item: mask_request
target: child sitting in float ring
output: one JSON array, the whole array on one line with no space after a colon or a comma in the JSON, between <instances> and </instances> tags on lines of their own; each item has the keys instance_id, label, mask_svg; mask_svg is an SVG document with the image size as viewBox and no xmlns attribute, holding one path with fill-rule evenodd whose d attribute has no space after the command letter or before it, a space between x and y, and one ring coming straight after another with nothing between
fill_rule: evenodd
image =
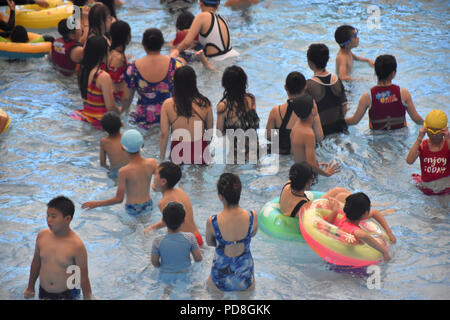
<instances>
[{"instance_id":1,"label":"child sitting in float ring","mask_svg":"<svg viewBox=\"0 0 450 320\"><path fill-rule=\"evenodd\" d=\"M342 211L340 202L332 198L329 199L329 203L333 213L329 216L323 219L335 225L345 232L354 236L354 244L361 240L382 253L385 261L389 261L390 257L389 252L387 247L382 245L366 232L359 227L360 222L365 219L372 217L385 229L391 243L395 243L396 239L382 214L377 210L370 210L371 204L370 200L367 195L361 192L360 192L349 195L346 199L343 210L345 214L341 219L337 218L338 213Z\"/></svg>"},{"instance_id":2,"label":"child sitting in float ring","mask_svg":"<svg viewBox=\"0 0 450 320\"><path fill-rule=\"evenodd\" d=\"M417 140L411 148L406 160L407 164L413 164L420 155L421 175L413 174L413 178L417 183L418 188L426 195L440 195L439 200L446 209L450 199L450 153L449 149L450 143L450 138L447 123L447 116L442 110L432 110L426 117L424 126L420 130ZM428 135L429 139L423 140L425 133Z\"/></svg>"}]
</instances>

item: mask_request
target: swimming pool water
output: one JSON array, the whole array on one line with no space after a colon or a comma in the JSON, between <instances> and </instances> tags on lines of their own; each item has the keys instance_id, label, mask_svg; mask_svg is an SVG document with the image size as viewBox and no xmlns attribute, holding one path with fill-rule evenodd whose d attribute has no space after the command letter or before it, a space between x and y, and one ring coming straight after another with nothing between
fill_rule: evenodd
<instances>
[{"instance_id":1,"label":"swimming pool water","mask_svg":"<svg viewBox=\"0 0 450 320\"><path fill-rule=\"evenodd\" d=\"M22 299L27 283L37 232L46 227L46 202L62 193L75 201L76 213L71 226L83 240L89 255L89 273L93 294L100 299L210 299L222 298L206 291L205 282L210 272L214 248L203 248L204 261L193 265L190 282L178 282L170 292L158 279L158 272L150 264L151 241L164 229L144 237L143 228L162 219L158 210L139 220L127 217L122 204L83 212L81 202L109 198L115 194L115 186L98 163L99 138L104 134L84 123L71 120L67 114L82 106L75 78L65 78L54 71L43 58L19 62L0 61L0 107L12 116L12 127L0 139L0 299ZM315 189L324 191L336 186L367 192L374 203L389 203L398 211L386 218L397 238L391 262L381 265L381 290L368 290L366 278L334 271L305 244L272 239L259 230L251 245L255 266L256 287L254 293L225 293L225 299L450 299L449 262L449 225L448 210L441 207L436 198L424 196L411 181L411 174L420 172L419 162L409 167L404 160L420 129L408 117L408 129L386 134L373 134L368 130L367 114L358 125L350 128L350 135L336 135L326 139L316 151L320 161L339 160L343 167L341 172L329 178L320 177ZM328 70L333 72L337 47L334 41L334 30L341 24L352 24L360 30L360 44L354 53L374 60L377 55L387 53L395 55L399 64L395 83L410 90L417 110L423 117L434 108L442 109L449 114L449 5L448 1L380 1L375 3L381 10L380 29L369 30L367 25L369 1L332 1L274 0L267 9L264 1L246 10L220 9L219 13L228 19L234 48L240 52L239 59L218 64L219 72L206 71L199 63L193 65L197 72L199 89L216 105L223 93L220 82L222 72L226 65L233 62L243 67L249 77L249 91L256 95L257 109L264 129L271 108L285 101L284 80L289 71L299 70L308 78L313 76L306 63L306 50L310 43L323 42L331 48ZM259 211L266 202L278 196L293 161L290 157L280 157L278 173L267 170L267 164L230 166L185 167L179 186L187 192L193 204L195 220L200 231L204 236L206 219L223 209L216 195L215 183L223 171L238 173L243 183L241 207ZM143 31L149 27L159 27L169 42L175 35L174 18L156 2L128 1L117 15L132 26L132 42L127 52L138 58L145 55L140 43ZM361 81L345 84L351 115L356 108L360 96L377 82L368 64L355 63L353 75L361 76ZM159 128L153 128L147 133L143 155L159 158ZM152 193L155 202L160 199L160 194ZM195 15L199 10L197 3L192 10ZM56 30L46 30L49 34L57 35Z\"/></svg>"}]
</instances>

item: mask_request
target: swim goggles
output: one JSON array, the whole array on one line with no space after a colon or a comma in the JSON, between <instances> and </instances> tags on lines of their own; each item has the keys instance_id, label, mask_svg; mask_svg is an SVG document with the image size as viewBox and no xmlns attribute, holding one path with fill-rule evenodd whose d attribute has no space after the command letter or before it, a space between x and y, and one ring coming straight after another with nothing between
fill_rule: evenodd
<instances>
[{"instance_id":1,"label":"swim goggles","mask_svg":"<svg viewBox=\"0 0 450 320\"><path fill-rule=\"evenodd\" d=\"M352 40L358 36L359 30L355 28L355 32L353 34L350 38L351 39L349 39L339 45L342 47L344 47L348 44L352 42Z\"/></svg>"},{"instance_id":2,"label":"swim goggles","mask_svg":"<svg viewBox=\"0 0 450 320\"><path fill-rule=\"evenodd\" d=\"M435 135L439 134L442 130L443 129L436 129L436 130L429 128L427 128L427 132L428 132Z\"/></svg>"}]
</instances>

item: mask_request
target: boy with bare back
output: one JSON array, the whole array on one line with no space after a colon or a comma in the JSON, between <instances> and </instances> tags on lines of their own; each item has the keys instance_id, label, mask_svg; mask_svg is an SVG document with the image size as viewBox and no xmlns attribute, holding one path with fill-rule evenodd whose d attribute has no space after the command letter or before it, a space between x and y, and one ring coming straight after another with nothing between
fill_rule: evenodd
<instances>
[{"instance_id":1,"label":"boy with bare back","mask_svg":"<svg viewBox=\"0 0 450 320\"><path fill-rule=\"evenodd\" d=\"M88 273L87 251L82 241L76 233L70 229L70 222L72 221L75 209L72 201L66 197L60 196L51 200L47 205L47 219L48 229L41 230L37 237L34 255L31 266L28 286L24 293L24 298L33 298L35 294L35 283L39 276L39 299L63 300L71 300L78 299L80 295L80 284L83 291L84 299L91 299L91 288ZM71 280L75 276L75 284Z\"/></svg>"},{"instance_id":2,"label":"boy with bare back","mask_svg":"<svg viewBox=\"0 0 450 320\"><path fill-rule=\"evenodd\" d=\"M307 161L314 171L321 175L330 176L340 171L340 164L331 160L330 163L318 163L316 159L315 146L316 142L316 138L312 127L314 120L317 115L317 111L314 107L314 103L313 98L308 94L306 93L295 98L292 103L293 109L298 118L297 122L292 129L290 136L291 140L291 153L294 157L295 163ZM324 169L320 168L323 164L327 167Z\"/></svg>"},{"instance_id":3,"label":"boy with bare back","mask_svg":"<svg viewBox=\"0 0 450 320\"><path fill-rule=\"evenodd\" d=\"M164 209L169 202L180 202L184 207L186 214L184 221L180 228L180 231L193 233L200 247L203 245L202 237L194 221L193 210L189 197L182 189L175 187L182 175L181 168L176 164L167 161L160 164L157 170L152 187L153 191L162 192L163 196L161 200L159 201L158 206L162 213ZM147 233L153 230L162 228L166 226L165 222L163 220L146 228L144 232Z\"/></svg>"},{"instance_id":4,"label":"boy with bare back","mask_svg":"<svg viewBox=\"0 0 450 320\"><path fill-rule=\"evenodd\" d=\"M351 50L355 48L359 45L358 30L352 26L346 25L342 25L336 29L335 34L335 41L339 44L340 48L336 57L336 72L341 80L357 80L348 75L352 72L353 66L353 60L368 62L371 67L374 67L374 62L367 58L360 57L355 55Z\"/></svg>"},{"instance_id":5,"label":"boy with bare back","mask_svg":"<svg viewBox=\"0 0 450 320\"><path fill-rule=\"evenodd\" d=\"M126 201L125 208L127 213L134 216L149 212L153 209L153 202L150 196L150 191L151 179L157 168L157 163L155 159L151 158L147 159L142 157L140 154L144 139L141 133L134 129L126 131L122 136L121 141L122 146L129 155L130 159L129 163L125 166L119 169L118 180L118 184L116 196L110 199L99 201L91 201L82 204L82 208L86 208L91 209L102 206L106 206L121 203L126 195Z\"/></svg>"},{"instance_id":6,"label":"boy with bare back","mask_svg":"<svg viewBox=\"0 0 450 320\"><path fill-rule=\"evenodd\" d=\"M102 127L109 135L100 139L100 165L109 170L108 175L111 179L118 178L119 169L129 163L129 154L122 148L121 141L122 135L120 131L122 124L119 114L113 111L108 111L102 116L101 123ZM107 159L109 159L109 166L107 163Z\"/></svg>"}]
</instances>

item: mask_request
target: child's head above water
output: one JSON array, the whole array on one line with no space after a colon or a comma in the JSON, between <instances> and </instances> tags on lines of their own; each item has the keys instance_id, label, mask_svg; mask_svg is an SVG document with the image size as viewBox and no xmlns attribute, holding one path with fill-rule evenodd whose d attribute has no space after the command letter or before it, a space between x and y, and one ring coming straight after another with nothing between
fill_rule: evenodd
<instances>
[{"instance_id":1,"label":"child's head above water","mask_svg":"<svg viewBox=\"0 0 450 320\"><path fill-rule=\"evenodd\" d=\"M443 129L448 126L447 125L448 120L446 114L441 110L432 110L432 111L428 113L425 119L424 125L427 127L427 135L428 135L430 139L437 139L441 140L443 138L442 129Z\"/></svg>"},{"instance_id":2,"label":"child's head above water","mask_svg":"<svg viewBox=\"0 0 450 320\"><path fill-rule=\"evenodd\" d=\"M223 197L226 202L229 206L237 206L239 203L241 192L242 187L240 179L237 175L230 173L223 173L220 177L217 186L218 194Z\"/></svg>"},{"instance_id":3,"label":"child's head above water","mask_svg":"<svg viewBox=\"0 0 450 320\"><path fill-rule=\"evenodd\" d=\"M131 39L131 29L128 23L119 19L112 24L110 29L111 41L111 46L110 50L114 50L116 48L120 46L122 46L124 52Z\"/></svg>"},{"instance_id":4,"label":"child's head above water","mask_svg":"<svg viewBox=\"0 0 450 320\"><path fill-rule=\"evenodd\" d=\"M357 37L358 33L357 29L349 25L343 25L339 27L338 27L335 32L335 39L341 48L344 48L352 43L353 39Z\"/></svg>"},{"instance_id":5,"label":"child's head above water","mask_svg":"<svg viewBox=\"0 0 450 320\"><path fill-rule=\"evenodd\" d=\"M11 32L11 40L12 42L21 43L25 43L29 41L27 30L22 26L20 25L18 25L14 27Z\"/></svg>"},{"instance_id":6,"label":"child's head above water","mask_svg":"<svg viewBox=\"0 0 450 320\"><path fill-rule=\"evenodd\" d=\"M71 220L72 220L74 215L75 209L73 202L68 198L63 196L58 196L48 202L47 207L50 208L55 209L62 214L64 218L70 216Z\"/></svg>"},{"instance_id":7,"label":"child's head above water","mask_svg":"<svg viewBox=\"0 0 450 320\"><path fill-rule=\"evenodd\" d=\"M172 189L178 182L181 178L182 174L180 166L174 163L169 161L164 161L166 162L162 162L159 166L159 172L158 172L160 180L165 179L166 181L166 186L168 189Z\"/></svg>"},{"instance_id":8,"label":"child's head above water","mask_svg":"<svg viewBox=\"0 0 450 320\"><path fill-rule=\"evenodd\" d=\"M394 72L396 72L397 66L396 60L394 56L390 55L381 55L376 58L374 65L375 72L379 81L390 80L391 74Z\"/></svg>"},{"instance_id":9,"label":"child's head above water","mask_svg":"<svg viewBox=\"0 0 450 320\"><path fill-rule=\"evenodd\" d=\"M292 105L295 113L300 119L304 121L305 120L311 115L314 105L313 98L307 93L305 93L293 99Z\"/></svg>"},{"instance_id":10,"label":"child's head above water","mask_svg":"<svg viewBox=\"0 0 450 320\"><path fill-rule=\"evenodd\" d=\"M311 166L306 162L302 162L300 163L296 163L291 166L289 173L289 179L291 182L291 190L298 191L303 190L308 187L308 184L311 185L317 176L317 175L313 170Z\"/></svg>"},{"instance_id":11,"label":"child's head above water","mask_svg":"<svg viewBox=\"0 0 450 320\"><path fill-rule=\"evenodd\" d=\"M346 198L345 205L343 210L345 213L348 220L353 221L357 221L361 219L366 213L370 212L371 203L369 198L365 193L359 192L351 195Z\"/></svg>"},{"instance_id":12,"label":"child's head above water","mask_svg":"<svg viewBox=\"0 0 450 320\"><path fill-rule=\"evenodd\" d=\"M308 62L312 62L314 65L318 70L322 70L326 68L327 63L329 59L329 51L328 47L324 44L319 43L317 44L311 44L308 49L307 52L307 56Z\"/></svg>"},{"instance_id":13,"label":"child's head above water","mask_svg":"<svg viewBox=\"0 0 450 320\"><path fill-rule=\"evenodd\" d=\"M185 219L185 211L184 207L181 203L175 202L169 202L163 210L162 214L163 218L162 220L163 220L168 228L169 229L173 231L177 230L183 223Z\"/></svg>"},{"instance_id":14,"label":"child's head above water","mask_svg":"<svg viewBox=\"0 0 450 320\"><path fill-rule=\"evenodd\" d=\"M101 124L103 128L109 135L110 136L114 136L118 134L122 125L122 122L120 118L119 114L113 111L108 111L103 115L101 120Z\"/></svg>"},{"instance_id":15,"label":"child's head above water","mask_svg":"<svg viewBox=\"0 0 450 320\"><path fill-rule=\"evenodd\" d=\"M297 95L302 93L306 85L306 80L303 74L299 72L295 71L294 71L290 73L289 73L286 79L285 84L285 88L288 92L289 94L293 95Z\"/></svg>"},{"instance_id":16,"label":"child's head above water","mask_svg":"<svg viewBox=\"0 0 450 320\"><path fill-rule=\"evenodd\" d=\"M70 36L71 34L75 34L75 29L69 29L67 25L67 19L62 19L58 24L58 33L63 37L64 41L70 41Z\"/></svg>"},{"instance_id":17,"label":"child's head above water","mask_svg":"<svg viewBox=\"0 0 450 320\"><path fill-rule=\"evenodd\" d=\"M130 130L125 131L123 135L122 134L121 142L123 149L127 152L131 154L135 154L139 153L141 148L142 148L144 140L142 134L138 131L134 129L130 129Z\"/></svg>"},{"instance_id":18,"label":"child's head above water","mask_svg":"<svg viewBox=\"0 0 450 320\"><path fill-rule=\"evenodd\" d=\"M186 10L179 14L176 21L176 26L177 30L184 30L189 29L195 17L194 16L191 12Z\"/></svg>"}]
</instances>

